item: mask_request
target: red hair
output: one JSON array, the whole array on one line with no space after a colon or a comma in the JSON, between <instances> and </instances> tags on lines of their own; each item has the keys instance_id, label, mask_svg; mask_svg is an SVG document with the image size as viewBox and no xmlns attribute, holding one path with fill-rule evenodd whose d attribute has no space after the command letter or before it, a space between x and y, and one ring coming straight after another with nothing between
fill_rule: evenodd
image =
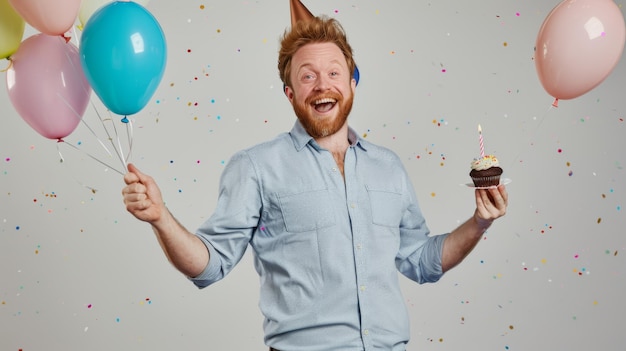
<instances>
[{"instance_id":1,"label":"red hair","mask_svg":"<svg viewBox=\"0 0 626 351\"><path fill-rule=\"evenodd\" d=\"M308 44L315 43L333 43L339 47L345 57L351 77L353 75L356 65L353 56L352 49L347 40L346 34L340 23L335 19L324 16L320 17L314 17L309 20L300 20L288 31L286 30L281 39L281 46L279 51L278 64L279 76L285 85L290 86L291 82L290 76L291 70L291 61L295 53L302 47Z\"/></svg>"}]
</instances>

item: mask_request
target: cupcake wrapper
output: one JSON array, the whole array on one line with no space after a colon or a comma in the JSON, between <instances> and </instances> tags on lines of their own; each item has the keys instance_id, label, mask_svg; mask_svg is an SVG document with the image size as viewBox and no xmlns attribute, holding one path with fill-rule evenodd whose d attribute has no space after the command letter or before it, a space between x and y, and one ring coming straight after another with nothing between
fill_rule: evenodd
<instances>
[{"instance_id":1,"label":"cupcake wrapper","mask_svg":"<svg viewBox=\"0 0 626 351\"><path fill-rule=\"evenodd\" d=\"M473 184L477 187L484 187L495 186L499 185L500 181L500 175L496 175L498 176L477 177L472 177Z\"/></svg>"}]
</instances>

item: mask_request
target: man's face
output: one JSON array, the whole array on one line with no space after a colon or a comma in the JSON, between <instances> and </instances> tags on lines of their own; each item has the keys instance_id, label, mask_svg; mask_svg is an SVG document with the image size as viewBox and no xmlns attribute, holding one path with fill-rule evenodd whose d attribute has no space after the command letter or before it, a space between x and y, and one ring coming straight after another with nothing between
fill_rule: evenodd
<instances>
[{"instance_id":1,"label":"man's face","mask_svg":"<svg viewBox=\"0 0 626 351\"><path fill-rule=\"evenodd\" d=\"M354 89L357 84L351 76L344 56L339 48L334 43L315 43L305 45L296 52L291 61L291 87L286 87L286 93L292 105L297 116L308 133L315 138L325 137L334 134L345 125L352 106Z\"/></svg>"}]
</instances>

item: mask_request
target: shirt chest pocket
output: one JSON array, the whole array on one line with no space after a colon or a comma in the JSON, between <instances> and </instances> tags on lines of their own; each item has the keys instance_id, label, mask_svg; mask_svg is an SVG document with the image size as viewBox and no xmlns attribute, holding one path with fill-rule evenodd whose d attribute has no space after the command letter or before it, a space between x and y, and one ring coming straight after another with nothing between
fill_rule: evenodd
<instances>
[{"instance_id":1,"label":"shirt chest pocket","mask_svg":"<svg viewBox=\"0 0 626 351\"><path fill-rule=\"evenodd\" d=\"M335 225L335 215L332 209L331 197L327 189L319 189L317 190L309 190L297 193L284 195L279 195L278 198L286 229L288 232L297 233L317 230Z\"/></svg>"},{"instance_id":2,"label":"shirt chest pocket","mask_svg":"<svg viewBox=\"0 0 626 351\"><path fill-rule=\"evenodd\" d=\"M367 190L371 206L373 224L391 227L399 227L403 212L403 207L402 194L396 191L390 190L380 190L367 187Z\"/></svg>"}]
</instances>

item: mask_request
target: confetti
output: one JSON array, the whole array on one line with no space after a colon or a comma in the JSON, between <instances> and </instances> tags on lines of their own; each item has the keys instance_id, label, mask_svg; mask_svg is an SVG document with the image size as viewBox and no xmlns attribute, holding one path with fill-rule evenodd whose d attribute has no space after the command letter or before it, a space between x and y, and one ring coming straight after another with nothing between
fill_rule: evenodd
<instances>
[{"instance_id":1,"label":"confetti","mask_svg":"<svg viewBox=\"0 0 626 351\"><path fill-rule=\"evenodd\" d=\"M562 288L567 282L564 279L576 280L581 291L592 291L584 284L596 284L600 278L609 277L616 274L617 280L623 275L623 257L619 256L619 250L624 248L622 243L614 239L619 234L620 225L624 223L623 212L616 212L622 210L624 195L622 192L624 156L614 149L624 144L618 138L614 143L598 138L593 150L597 155L606 155L606 165L597 167L598 176L594 178L590 188L581 188L590 190L580 198L581 201L575 204L576 208L590 206L586 216L564 216L571 203L565 204L564 211L542 208L535 215L533 206L550 206L542 202L543 198L553 196L539 192L524 193L525 186L516 190L523 192L521 196L516 197L518 211L511 211L510 218L499 224L503 228L502 233L515 235L490 236L487 245L498 245L503 238L510 238L516 244L533 245L529 247L545 248L528 253L522 250L518 253L513 245L499 246L500 250L483 250L478 260L473 259L470 265L480 264L479 272L490 267L486 272L487 279L492 276L494 280L487 283L503 285L504 279L501 282L496 279L506 278L507 287L510 285L514 289L516 284L531 282L531 286L540 289L534 290L535 295L531 295L527 303L536 302L535 297L541 300L541 289L545 283L544 275L552 275L555 283L550 287L556 289L559 284ZM40 265L43 259L66 259L68 264L79 264L79 247L72 245L85 244L91 241L90 237L96 237L108 228L102 228L88 219L92 217L104 218L110 227L112 217L118 214L110 214L111 208L115 211L121 211L121 208L112 206L111 208L91 206L90 209L78 210L76 205L85 203L81 199L75 200L73 194L65 190L72 186L61 182L61 188L21 192L19 182L15 185L18 188L2 187L4 193L0 194L0 205L5 205L5 201L26 204L24 211L34 212L34 216L45 217L29 223L24 228L21 223L26 218L26 213L17 212L17 207L13 213L11 208L1 215L8 218L2 223L0 218L0 234L4 233L3 240L28 240L21 246L24 254L24 273L30 260ZM277 128L278 119L269 123L269 117L265 116L249 119L242 118L235 121L240 122L235 129L230 129L239 111L219 110L225 102L226 96L218 90L204 85L209 83L218 83L217 79L224 76L224 71L215 71L225 68L221 60L214 63L214 69L202 62L186 62L175 65L182 69L189 68L189 72L181 71L180 77L172 76L172 82L166 82L153 100L150 109L146 109L146 113L151 114L142 123L146 128L143 137L165 136L166 128L174 123L174 117L165 118L166 110L180 108L187 109L183 122L177 121L182 136L185 135L185 128L192 128L191 132L197 132L214 136L213 140L206 143L210 146L218 145L220 133L236 133L240 130L246 133L248 128L254 128L260 122L264 124L264 130L273 134L272 128ZM453 130L461 130L465 128L464 121L460 121L460 118L482 118L480 109L458 117L449 112L445 107L445 101L454 101L455 95L449 94L450 98L447 100L442 99L449 95L444 93L455 93L452 80L449 87L443 84L436 85L428 81L424 84L428 88L415 94L422 98L426 95L428 101L421 102L428 114L425 121L418 116L409 116L405 118L414 118L413 123L397 124L398 120L382 120L388 123L385 134L380 134L380 122L375 122L378 129L366 130L361 137L371 139L374 142L381 139L404 152L402 158L412 161L414 168L410 170L416 177L420 177L422 172L425 174L434 169L437 175L448 168L464 167L464 161L457 158L463 150L457 143ZM188 13L176 21L189 21L189 27L185 28L185 33L203 33L201 38L190 38L175 49L177 55L187 61L192 59L202 59L201 53L216 47L215 42L211 42L212 37L220 40L222 45L224 40L232 40L230 43L225 43L228 51L226 54L244 59L246 55L256 55L255 50L263 44L263 50L267 50L269 44L275 45L275 35L269 32L256 33L255 37L238 40L230 27L223 29L217 27L222 25L211 18L216 14L211 3L207 5L202 2L180 6L182 14L186 6ZM527 167L534 166L533 161L540 162L557 157L555 177L561 179L561 184L557 178L550 186L554 188L554 194L562 194L569 189L578 189L592 172L588 168L592 162L583 158L585 154L580 154L578 145L572 150L573 140L561 139L561 143L547 145L545 153L523 153L524 159L512 160L517 167L512 167L511 171L518 171L523 175L531 171ZM618 133L610 129L619 130L624 127L625 114L618 108L608 112L601 110L603 104L607 104L610 96L606 96L606 91L600 86L597 95L603 99L593 97L595 103L593 115L585 116L579 110L565 116L551 116L556 118L542 125L541 136L546 138L541 140L538 135L537 144L532 145L539 147L543 146L541 142L553 137L574 137L581 129L589 129L591 135L600 135L598 131L606 132L606 139L613 137ZM152 152L144 161L146 163L165 165L170 173L195 164L194 173L186 177L181 174L173 174L180 177L175 180L171 173L162 176L173 185L170 189L179 193L179 197L195 196L195 190L189 188L189 179L198 177L197 185L207 183L204 168L209 168L209 181L219 173L220 165L225 165L228 156L225 151L214 155L204 155L201 151L187 155L182 154L183 159L169 159L174 156L164 156ZM493 308L494 303L501 309L501 316L504 319L495 325L495 334L493 330L485 330L486 334L496 335L505 332L513 334L513 331L533 332L531 329L537 327L526 321L515 325L509 310L509 315L506 314L506 306L502 307L509 296L502 296L501 301L487 301L486 305L484 299L472 300L471 306L466 286L458 289L460 297L453 301L462 305L456 307L464 309L462 316L457 313L452 317L465 326L463 328L478 327L471 325L477 316L472 315L474 309L485 310L484 307ZM489 24L491 28L497 27L499 33L486 43L491 43L490 51L503 53L505 51L519 50L517 33L524 33L522 25L527 26L528 17L521 19L522 10L516 10L511 7L500 9L500 15L495 16L498 19ZM94 320L105 320L108 324L118 323L118 328L129 326L129 322L137 319L122 310L107 315L98 315L103 307L100 302L102 299L89 297L93 301L78 301L78 314L89 315L91 321L84 321L73 328L73 332L80 334L80 327L85 333L78 336L93 337L101 332L99 325L94 325ZM601 319L601 313L596 313L595 316L580 308L581 305L592 310L592 305L603 309L623 306L622 300L619 296L616 300L608 300L614 298L612 295L582 296L582 303L566 305L567 299L563 300L563 303L551 306L555 308L553 316L577 321L578 316L581 316L581 322L592 323L592 320L582 320L593 317ZM17 147L21 148L20 153L13 153L11 149L2 149L6 153L0 157L0 173L5 175L3 179L10 179L1 185L13 182L12 175L36 160L34 156L42 156L38 153L48 151L36 149L32 144L28 153L28 141L25 144L21 140ZM532 126L517 118L526 116L531 123L539 122L538 120L532 121L531 116L541 109L534 108L523 109L516 112L517 116L512 112L501 118L503 111L498 113L499 116L489 116L484 119L498 119L498 127L511 134L511 143L527 144L525 140L518 140L524 137L520 132L526 132ZM528 98L527 86L511 87L513 80L505 81L500 66L493 67L493 75L499 94L506 95L507 106L518 106L523 98ZM11 292L0 291L4 300L0 300L0 310L10 310L5 316L28 316L34 312L23 307L28 301L25 295L18 299ZM394 44L382 51L385 60L398 62L409 59L409 65L417 60L423 50ZM437 62L424 68L442 81L456 78L455 75L463 73L459 68L468 69L457 64L457 62L448 62L445 56L434 59L447 62L441 65ZM449 335L436 329L428 332L419 341L426 344L430 340L430 348L443 347L444 338L449 348L458 338L454 335ZM604 242L598 242L595 247L585 238L584 240L580 236L572 236L570 228L590 229L594 223L608 235L599 236ZM54 228L55 236L39 236L39 226L59 224L53 221L55 216L73 216L77 221L69 227ZM371 8L360 12L361 15L367 16L367 21L385 21L394 13L384 6L381 9ZM429 192L428 187L421 192L426 198L431 197L433 204L448 197L448 191L442 191L440 186L432 187ZM10 283L13 291L19 284L25 284L26 288L20 287L22 295L35 286L34 282L42 278L33 275ZM134 305L145 306L141 309L144 313L149 312L147 309L157 308L158 303L151 307L153 301L149 296L134 296ZM512 339L500 339L495 343L495 349L517 350L525 348L523 344L513 344ZM244 2L236 6L253 5L255 7L242 11L254 14L265 13L261 2ZM354 16L356 21L363 20L355 17L360 13L348 10L347 14L341 12L344 7L334 8L332 6L327 7L326 11L343 16ZM524 216L525 212L530 213L530 217L536 216L525 223L527 229L514 228L518 216L520 220L526 219ZM542 245L551 243L566 243L565 253L548 249L550 248ZM273 93L281 87L273 84L270 89L267 89L271 82L260 80L259 84ZM428 11L435 13L441 10L435 3L429 4ZM432 33L445 36L447 30L452 30L452 28L440 28ZM590 275L590 270L595 270L594 280L573 277ZM85 139L74 144L86 148L91 143ZM29 351L26 345L15 345L12 350ZM506 102L493 100L495 107L504 106ZM528 189L532 189L532 177L526 177ZM195 96L197 91L205 91L210 93L201 97ZM404 134L405 129L415 128L415 134ZM493 19L494 14L475 14L482 15L484 19ZM448 75L447 63L453 67L453 75ZM424 144L404 146L415 140ZM576 163L577 177L573 177L573 163ZM376 28L382 28L385 23L374 23ZM416 138L409 141L405 135L412 135ZM558 333L553 336L560 340L568 340L567 338L559 338ZM529 61L527 57L517 58L521 61ZM119 220L120 225L125 226L126 220ZM263 226L258 227L261 232L268 230ZM509 146L502 145L505 154ZM132 156L138 158L144 156L137 153ZM121 324L121 315L124 315L125 323ZM206 46L198 47L198 43L206 43ZM424 143L424 137L433 138ZM26 152L28 158L23 158L22 153ZM574 106L577 101L571 101L570 106ZM586 335L592 338L602 335ZM249 46L250 40L256 47ZM430 142L437 142L436 148ZM568 177L566 182L562 182L563 178ZM456 129L446 128L454 125ZM410 300L407 301L412 307L413 303ZM552 109L551 114L559 111ZM29 141L41 145L38 141ZM520 253L524 255L522 259L519 258ZM420 304L415 302L415 309ZM91 326L96 328L94 330L89 330ZM532 210L524 210L523 206ZM51 215L45 215L47 210ZM81 240L75 240L78 235ZM164 116L161 120L159 113ZM539 9L532 9L538 13ZM408 51L412 55L405 55ZM497 305L498 302L503 303L503 305ZM439 98L444 102L441 105ZM567 183L567 188L562 183ZM202 21L210 19L210 22ZM515 78L508 75L507 78ZM615 122L618 122L618 126L615 126ZM459 176L458 172L452 172ZM446 115L445 119L440 116ZM36 274L32 271L29 274Z\"/></svg>"}]
</instances>

